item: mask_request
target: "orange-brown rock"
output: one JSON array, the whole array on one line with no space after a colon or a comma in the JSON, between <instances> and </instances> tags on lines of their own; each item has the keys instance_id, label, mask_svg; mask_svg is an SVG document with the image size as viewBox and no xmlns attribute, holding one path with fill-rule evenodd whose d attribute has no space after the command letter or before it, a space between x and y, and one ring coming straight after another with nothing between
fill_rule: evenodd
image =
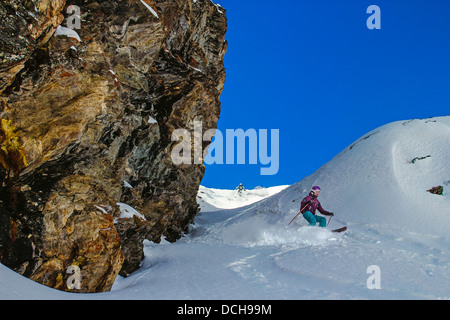
<instances>
[{"instance_id":1,"label":"orange-brown rock","mask_svg":"<svg viewBox=\"0 0 450 320\"><path fill-rule=\"evenodd\" d=\"M120 270L125 275L137 269L143 256L142 242L145 238L158 243L163 235L170 241L176 241L198 213L196 195L204 173L204 165L175 165L170 156L175 143L171 138L172 132L179 128L192 129L194 120L202 121L203 130L215 128L220 114L220 98L225 78L223 59L226 49L226 11L207 0L166 0L78 1L14 0L0 5L0 182L0 259L3 264L40 283L63 290L68 290L69 266L77 266L81 273L81 288L72 290L79 292L96 292L109 290ZM66 10L69 4L79 6L81 13L81 29L76 30L81 42L64 32L69 15ZM136 207L146 219L119 218L118 201ZM147 6L156 12L156 17Z\"/></svg>"}]
</instances>

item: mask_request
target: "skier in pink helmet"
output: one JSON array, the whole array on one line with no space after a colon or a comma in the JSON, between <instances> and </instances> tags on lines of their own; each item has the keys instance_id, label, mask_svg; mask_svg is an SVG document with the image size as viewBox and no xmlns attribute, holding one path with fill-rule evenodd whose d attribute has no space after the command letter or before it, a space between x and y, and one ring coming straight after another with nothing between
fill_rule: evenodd
<instances>
[{"instance_id":1,"label":"skier in pink helmet","mask_svg":"<svg viewBox=\"0 0 450 320\"><path fill-rule=\"evenodd\" d=\"M301 212L303 216L308 222L310 226L315 226L318 222L320 227L326 227L328 221L324 217L316 215L316 209L323 215L330 216L334 216L335 213L324 210L321 205L318 199L319 193L320 195L321 190L319 186L314 186L307 197L304 198L301 203Z\"/></svg>"}]
</instances>

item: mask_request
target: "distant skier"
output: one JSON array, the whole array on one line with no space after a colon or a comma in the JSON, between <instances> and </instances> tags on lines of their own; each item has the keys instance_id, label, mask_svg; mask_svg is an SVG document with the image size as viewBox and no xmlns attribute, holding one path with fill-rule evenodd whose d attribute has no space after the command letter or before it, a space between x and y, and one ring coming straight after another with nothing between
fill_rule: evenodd
<instances>
[{"instance_id":1,"label":"distant skier","mask_svg":"<svg viewBox=\"0 0 450 320\"><path fill-rule=\"evenodd\" d=\"M320 227L326 227L327 223L326 218L316 215L316 209L322 214L328 216L334 216L334 212L329 212L323 209L318 199L317 199L321 191L320 187L314 186L308 196L303 199L301 203L301 212L304 218L308 221L310 226L315 226L318 222Z\"/></svg>"},{"instance_id":2,"label":"distant skier","mask_svg":"<svg viewBox=\"0 0 450 320\"><path fill-rule=\"evenodd\" d=\"M246 191L246 190L242 183L240 183L238 187L237 186L235 190L237 190L239 195L242 195L242 192L245 191Z\"/></svg>"}]
</instances>

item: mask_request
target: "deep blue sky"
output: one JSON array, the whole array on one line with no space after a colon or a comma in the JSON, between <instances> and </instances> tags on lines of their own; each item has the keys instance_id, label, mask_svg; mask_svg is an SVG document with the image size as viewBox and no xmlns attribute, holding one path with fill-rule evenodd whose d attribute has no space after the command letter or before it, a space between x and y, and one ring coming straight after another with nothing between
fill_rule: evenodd
<instances>
[{"instance_id":1,"label":"deep blue sky","mask_svg":"<svg viewBox=\"0 0 450 320\"><path fill-rule=\"evenodd\" d=\"M215 0L227 10L228 26L228 51L225 57L226 77L225 87L221 97L222 109L218 129L225 133L225 129L280 129L279 172L272 176L260 176L260 165L207 165L202 185L217 188L234 188L241 182L248 188L286 184L292 184L313 173L346 147L369 131L392 121L450 115L450 0L339 0L281 0L277 1L259 0ZM365 24L370 15L365 12L371 4L381 8L381 30L369 30Z\"/></svg>"}]
</instances>

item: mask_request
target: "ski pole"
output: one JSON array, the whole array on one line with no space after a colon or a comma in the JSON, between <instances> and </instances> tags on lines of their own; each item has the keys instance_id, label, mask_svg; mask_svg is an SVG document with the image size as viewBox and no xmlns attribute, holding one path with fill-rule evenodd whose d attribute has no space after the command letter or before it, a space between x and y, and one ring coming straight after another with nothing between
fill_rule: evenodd
<instances>
[{"instance_id":1,"label":"ski pole","mask_svg":"<svg viewBox=\"0 0 450 320\"><path fill-rule=\"evenodd\" d=\"M289 226L297 217L301 212L302 214L302 212L310 203L309 201L300 211L290 222L288 225Z\"/></svg>"},{"instance_id":2,"label":"ski pole","mask_svg":"<svg viewBox=\"0 0 450 320\"><path fill-rule=\"evenodd\" d=\"M329 221L328 219L327 228L329 224L333 216L330 216L330 217Z\"/></svg>"},{"instance_id":3,"label":"ski pole","mask_svg":"<svg viewBox=\"0 0 450 320\"><path fill-rule=\"evenodd\" d=\"M289 226L296 218L301 212L301 210L290 222L288 225Z\"/></svg>"}]
</instances>

